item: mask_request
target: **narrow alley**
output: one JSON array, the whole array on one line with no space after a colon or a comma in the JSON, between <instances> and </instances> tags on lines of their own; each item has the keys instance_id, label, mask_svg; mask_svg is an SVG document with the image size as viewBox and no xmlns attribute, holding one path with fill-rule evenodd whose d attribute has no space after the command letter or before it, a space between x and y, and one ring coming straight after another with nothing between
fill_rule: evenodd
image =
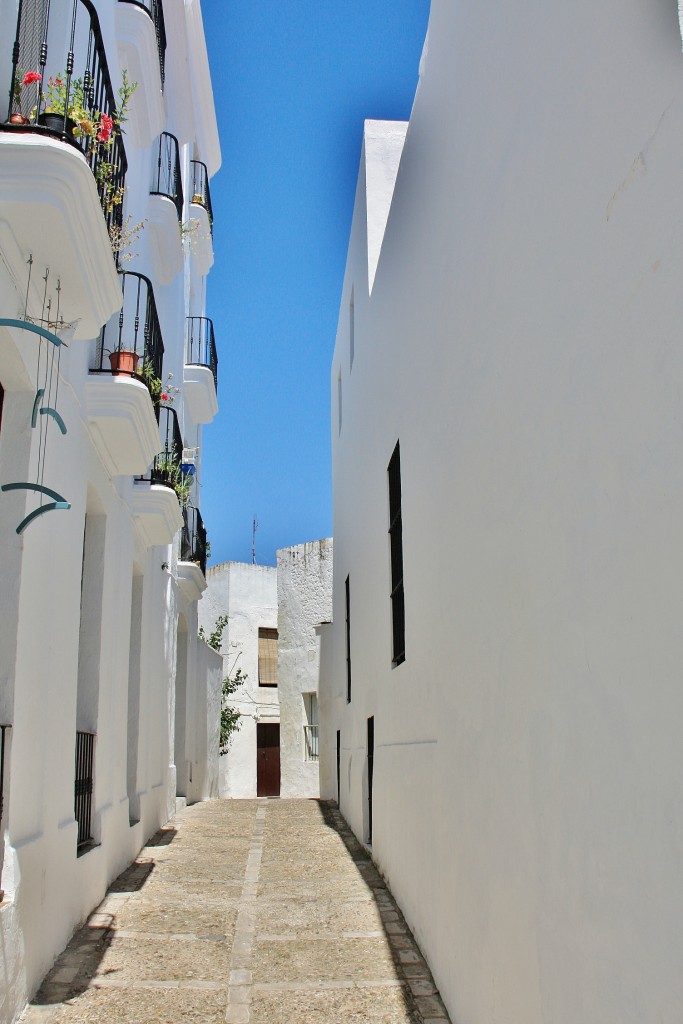
<instances>
[{"instance_id":1,"label":"narrow alley","mask_svg":"<svg viewBox=\"0 0 683 1024\"><path fill-rule=\"evenodd\" d=\"M209 801L187 808L153 838L134 863L113 883L103 903L71 940L21 1019L24 1024L75 1024L113 1021L140 1024L197 1022L237 1024L343 1024L360 1022L446 1024L448 1019L427 966L378 872L335 808L312 800L282 800Z\"/></svg>"}]
</instances>

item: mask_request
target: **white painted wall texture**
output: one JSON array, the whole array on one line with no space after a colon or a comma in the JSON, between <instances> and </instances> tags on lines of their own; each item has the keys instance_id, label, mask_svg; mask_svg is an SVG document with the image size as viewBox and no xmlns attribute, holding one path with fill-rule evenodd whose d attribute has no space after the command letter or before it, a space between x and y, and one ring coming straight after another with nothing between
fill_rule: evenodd
<instances>
[{"instance_id":1,"label":"white painted wall texture","mask_svg":"<svg viewBox=\"0 0 683 1024\"><path fill-rule=\"evenodd\" d=\"M58 407L69 433L51 433L45 463L45 483L65 494L72 508L36 519L20 537L14 529L34 503L21 492L0 494L0 724L8 725L5 763L0 920L0 1023L11 1024L75 929L104 895L107 886L175 810L177 795L189 801L218 795L218 718L221 660L197 640L197 593L185 578L197 566L179 561L179 536L150 546L138 514L141 488L130 473L112 474L90 419L87 389L93 378L100 321L93 333L62 348ZM81 177L67 172L55 194L49 193L52 160L83 161L66 143L0 132L0 318L24 314L25 279L16 277L17 254L23 262L22 238L34 228L36 280L44 273L40 239L54 228L75 247L73 259L56 250L50 280L68 282L62 296L77 316L93 297L77 289L98 259L108 265L116 303L120 288L99 207L89 233L78 235L91 207ZM125 212L135 222L152 215L151 181L158 132L165 128L178 135L185 188L196 144L212 175L221 161L198 2L165 5L168 40L165 103L160 94L132 112L125 141L128 166ZM38 346L36 338L2 326L0 330L0 384L5 392L0 429L0 484L36 479L39 433L31 428ZM205 285L191 251L182 252L176 217L169 243L177 246L178 268L169 280L160 277L152 231L142 230L133 269L151 278L164 341L164 371L182 385L185 356L185 317L204 314ZM75 730L95 732L92 833L95 845L77 858L74 807ZM95 0L115 90L126 62L119 16L124 5L112 0ZM27 147L43 146L30 172L43 177L17 213L10 188L22 139ZM175 402L187 447L201 446L201 423L193 421L181 395ZM0 0L0 19L6 40L13 38L17 7L15 0ZM73 196L77 218L60 226L54 211ZM70 14L70 6L59 1L51 6L51 26ZM8 50L0 63L0 80L7 96L10 71ZM141 65L147 81L139 87L154 86L154 65ZM95 279L91 289L106 300L108 284ZM146 123L151 108L161 113L160 124ZM154 32L150 22L153 59L157 60Z\"/></svg>"},{"instance_id":2,"label":"white painted wall texture","mask_svg":"<svg viewBox=\"0 0 683 1024\"><path fill-rule=\"evenodd\" d=\"M278 620L277 601L277 569L273 567L234 562L226 562L209 568L207 576L208 587L200 607L200 622L208 634L221 615L227 614L230 620L223 634L222 654L223 662L222 674L233 677L238 667L247 675L247 681L235 694L231 703L241 714L240 730L233 736L228 753L220 758L220 796L234 798L255 798L257 789L256 728L258 722L280 722L278 687L259 687L258 664L258 628L277 628Z\"/></svg>"},{"instance_id":3,"label":"white painted wall texture","mask_svg":"<svg viewBox=\"0 0 683 1024\"><path fill-rule=\"evenodd\" d=\"M364 164L361 169L331 382L335 510L334 677L325 700L333 710L326 734L341 732L341 809L361 838L367 825L366 718L375 717L373 852L416 934L458 1024L566 1024L637 1020L641 1024L678 1024L683 1015L683 915L681 762L683 570L680 539L683 499L681 429L683 235L679 229L683 154L683 73L676 5L643 0L479 5L433 0L429 42L370 299ZM392 669L387 464L400 438L407 660ZM350 576L352 700L345 703L344 581ZM335 796L334 750L326 745L324 796ZM347 311L354 288L355 358L350 370ZM341 435L336 405L339 374L345 403Z\"/></svg>"},{"instance_id":4,"label":"white painted wall texture","mask_svg":"<svg viewBox=\"0 0 683 1024\"><path fill-rule=\"evenodd\" d=\"M309 723L311 696L313 700L316 727L320 670L320 624L332 620L332 583L333 547L331 538L293 547L277 550L278 631L278 686L280 699L281 743L281 797L319 797L319 761L310 759L318 747L315 729L310 739L307 759L304 728Z\"/></svg>"}]
</instances>

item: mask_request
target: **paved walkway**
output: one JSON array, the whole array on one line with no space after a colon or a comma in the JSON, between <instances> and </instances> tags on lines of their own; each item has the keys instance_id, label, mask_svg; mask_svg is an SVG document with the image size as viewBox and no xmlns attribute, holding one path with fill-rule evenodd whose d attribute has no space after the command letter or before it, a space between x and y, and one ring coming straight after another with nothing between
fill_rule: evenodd
<instances>
[{"instance_id":1,"label":"paved walkway","mask_svg":"<svg viewBox=\"0 0 683 1024\"><path fill-rule=\"evenodd\" d=\"M428 969L384 883L337 811L314 801L211 801L188 808L157 834L132 865L113 884L104 902L72 939L22 1018L23 1024L77 1024L114 1021L129 1024L351 1024L448 1024Z\"/></svg>"}]
</instances>

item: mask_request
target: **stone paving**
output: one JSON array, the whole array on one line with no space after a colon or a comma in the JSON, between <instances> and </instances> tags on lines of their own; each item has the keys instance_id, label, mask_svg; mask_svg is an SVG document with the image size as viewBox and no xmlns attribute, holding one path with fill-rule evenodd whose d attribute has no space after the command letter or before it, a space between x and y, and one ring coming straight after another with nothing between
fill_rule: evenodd
<instances>
[{"instance_id":1,"label":"stone paving","mask_svg":"<svg viewBox=\"0 0 683 1024\"><path fill-rule=\"evenodd\" d=\"M102 904L73 938L22 1017L22 1024L78 1024L115 1021L130 1024L362 1024L447 1024L448 1019L427 966L384 882L334 806L314 801L252 800L248 801L214 801L188 807L158 834L111 887Z\"/></svg>"}]
</instances>

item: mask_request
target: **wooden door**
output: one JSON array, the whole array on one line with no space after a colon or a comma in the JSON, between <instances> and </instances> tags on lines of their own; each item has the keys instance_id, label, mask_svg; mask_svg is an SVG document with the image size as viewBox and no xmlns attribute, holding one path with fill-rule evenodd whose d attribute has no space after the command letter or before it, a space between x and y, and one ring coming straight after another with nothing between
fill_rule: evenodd
<instances>
[{"instance_id":1,"label":"wooden door","mask_svg":"<svg viewBox=\"0 0 683 1024\"><path fill-rule=\"evenodd\" d=\"M257 796L280 796L280 726L276 723L258 723L257 728Z\"/></svg>"}]
</instances>

